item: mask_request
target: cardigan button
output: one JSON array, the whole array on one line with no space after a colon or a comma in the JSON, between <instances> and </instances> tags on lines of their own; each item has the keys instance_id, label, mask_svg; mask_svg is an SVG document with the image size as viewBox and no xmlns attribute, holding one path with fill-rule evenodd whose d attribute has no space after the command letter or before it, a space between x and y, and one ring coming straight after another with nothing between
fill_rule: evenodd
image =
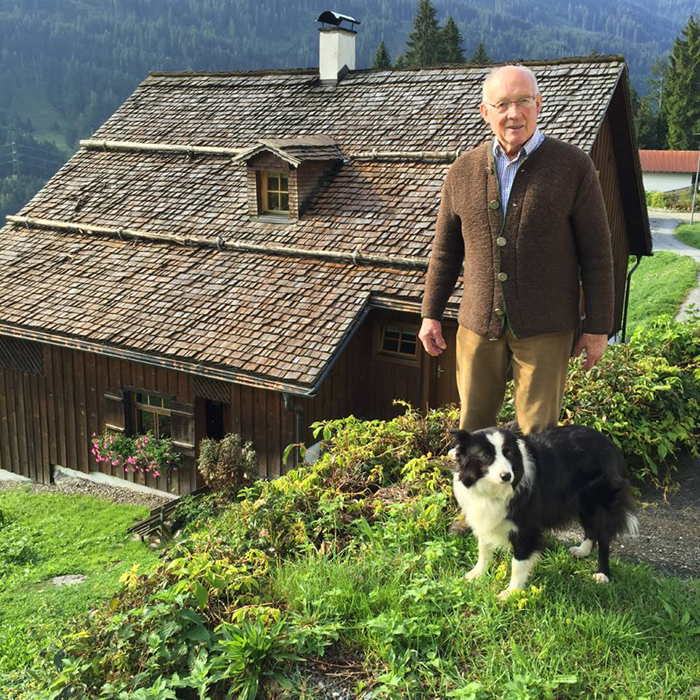
<instances>
[{"instance_id":1,"label":"cardigan button","mask_svg":"<svg viewBox=\"0 0 700 700\"><path fill-rule=\"evenodd\" d=\"M497 307L494 311L495 315L499 317L501 317L504 315L504 311L502 309L498 308Z\"/></svg>"},{"instance_id":2,"label":"cardigan button","mask_svg":"<svg viewBox=\"0 0 700 700\"><path fill-rule=\"evenodd\" d=\"M506 238L501 236L496 239L496 242L499 247L501 247L505 246L507 242Z\"/></svg>"},{"instance_id":3,"label":"cardigan button","mask_svg":"<svg viewBox=\"0 0 700 700\"><path fill-rule=\"evenodd\" d=\"M500 202L497 200L491 200L489 204L489 208L493 210L496 210L500 208Z\"/></svg>"},{"instance_id":4,"label":"cardigan button","mask_svg":"<svg viewBox=\"0 0 700 700\"><path fill-rule=\"evenodd\" d=\"M498 280L502 282L506 281L508 278L508 277L507 273L503 272L499 272L498 275Z\"/></svg>"}]
</instances>

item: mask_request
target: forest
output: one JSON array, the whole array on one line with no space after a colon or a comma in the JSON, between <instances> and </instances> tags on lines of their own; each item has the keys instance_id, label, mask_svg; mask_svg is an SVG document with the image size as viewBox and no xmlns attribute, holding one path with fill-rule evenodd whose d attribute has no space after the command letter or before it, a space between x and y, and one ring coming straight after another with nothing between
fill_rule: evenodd
<instances>
[{"instance_id":1,"label":"forest","mask_svg":"<svg viewBox=\"0 0 700 700\"><path fill-rule=\"evenodd\" d=\"M166 3L161 0L0 0L0 20L3 28L0 61L0 215L12 212L74 151L80 138L87 138L111 114L151 70L231 70L316 66L317 62L317 17L324 8L307 0L180 0ZM624 52L629 65L633 82L641 95L649 91L646 81L654 62L664 58L695 5L695 0L591 0L565 3L547 0L433 0L437 21L443 24L451 17L467 59L480 47L494 61ZM382 41L389 57L402 55L419 8L418 0L348 0L333 8L359 19L358 68L368 68Z\"/></svg>"}]
</instances>

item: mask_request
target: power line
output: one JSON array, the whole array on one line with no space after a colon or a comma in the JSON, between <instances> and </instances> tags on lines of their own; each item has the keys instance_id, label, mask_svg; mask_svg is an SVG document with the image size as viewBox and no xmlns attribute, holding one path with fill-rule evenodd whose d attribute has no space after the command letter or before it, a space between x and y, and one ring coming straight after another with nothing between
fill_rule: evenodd
<instances>
[{"instance_id":1,"label":"power line","mask_svg":"<svg viewBox=\"0 0 700 700\"><path fill-rule=\"evenodd\" d=\"M44 158L39 158L39 157L26 154L21 154L21 152L18 156L18 160L25 162L30 161L35 161L58 166L62 165L62 162L48 160Z\"/></svg>"},{"instance_id":2,"label":"power line","mask_svg":"<svg viewBox=\"0 0 700 700\"><path fill-rule=\"evenodd\" d=\"M61 159L61 155L52 150L47 149L38 148L19 143L17 146L20 149L29 150L54 158Z\"/></svg>"},{"instance_id":3,"label":"power line","mask_svg":"<svg viewBox=\"0 0 700 700\"><path fill-rule=\"evenodd\" d=\"M18 146L20 147L43 152L48 152L52 153L55 152L51 149L40 147L30 145L22 143L19 143Z\"/></svg>"},{"instance_id":4,"label":"power line","mask_svg":"<svg viewBox=\"0 0 700 700\"><path fill-rule=\"evenodd\" d=\"M54 161L61 164L65 161L59 156L48 151L38 151L38 149L34 149L43 155L39 156L29 153L20 154L24 157L31 158L37 158L41 157L45 160L49 160ZM18 150L26 148L25 146L19 145Z\"/></svg>"}]
</instances>

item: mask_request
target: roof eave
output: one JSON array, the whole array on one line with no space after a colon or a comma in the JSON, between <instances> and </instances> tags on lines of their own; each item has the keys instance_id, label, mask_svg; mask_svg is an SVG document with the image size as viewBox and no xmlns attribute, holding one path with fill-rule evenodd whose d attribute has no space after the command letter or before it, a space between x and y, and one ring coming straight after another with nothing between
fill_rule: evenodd
<instances>
[{"instance_id":1,"label":"roof eave","mask_svg":"<svg viewBox=\"0 0 700 700\"><path fill-rule=\"evenodd\" d=\"M652 254L652 238L644 191L639 153L634 126L628 71L625 63L607 109L620 111L622 118L610 120L611 127L621 185L620 189L627 223L630 246L630 254L638 256L648 256Z\"/></svg>"},{"instance_id":2,"label":"roof eave","mask_svg":"<svg viewBox=\"0 0 700 700\"><path fill-rule=\"evenodd\" d=\"M278 380L248 373L219 365L204 363L192 360L164 356L98 342L87 339L19 326L0 322L0 335L76 350L176 371L262 389L286 393L307 398L314 395L315 389L306 384Z\"/></svg>"}]
</instances>

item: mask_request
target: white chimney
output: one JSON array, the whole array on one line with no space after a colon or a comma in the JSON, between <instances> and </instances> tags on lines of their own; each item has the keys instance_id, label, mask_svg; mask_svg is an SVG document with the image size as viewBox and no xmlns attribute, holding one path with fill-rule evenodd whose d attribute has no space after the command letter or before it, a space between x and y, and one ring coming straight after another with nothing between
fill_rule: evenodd
<instances>
[{"instance_id":1,"label":"white chimney","mask_svg":"<svg viewBox=\"0 0 700 700\"><path fill-rule=\"evenodd\" d=\"M355 70L356 52L355 39L357 32L352 29L339 26L341 21L352 22L351 26L360 22L350 17L326 10L317 20L325 25L318 29L320 34L319 51L319 69L321 81L337 83L343 76L346 70ZM331 27L326 27L325 24L331 24Z\"/></svg>"}]
</instances>

